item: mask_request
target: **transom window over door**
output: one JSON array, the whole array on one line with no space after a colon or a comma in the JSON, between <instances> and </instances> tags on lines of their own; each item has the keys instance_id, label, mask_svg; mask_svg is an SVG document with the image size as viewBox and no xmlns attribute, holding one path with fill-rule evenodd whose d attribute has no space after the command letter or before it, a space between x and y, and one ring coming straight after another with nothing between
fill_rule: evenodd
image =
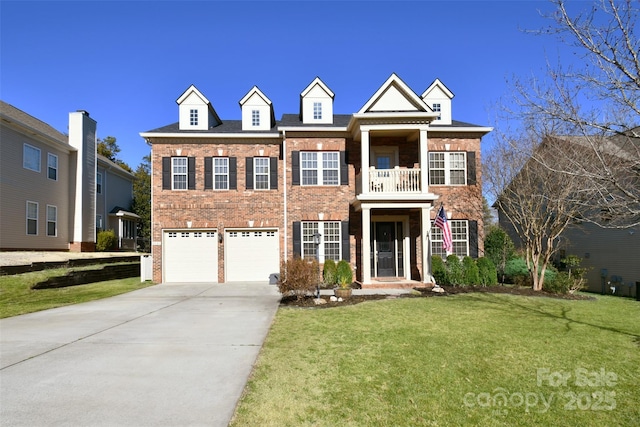
<instances>
[{"instance_id":1,"label":"transom window over door","mask_svg":"<svg viewBox=\"0 0 640 427\"><path fill-rule=\"evenodd\" d=\"M340 185L340 165L338 152L300 152L302 181L302 185Z\"/></svg>"},{"instance_id":2,"label":"transom window over door","mask_svg":"<svg viewBox=\"0 0 640 427\"><path fill-rule=\"evenodd\" d=\"M466 185L467 172L466 167L467 163L466 152L429 152L429 185Z\"/></svg>"},{"instance_id":3,"label":"transom window over door","mask_svg":"<svg viewBox=\"0 0 640 427\"><path fill-rule=\"evenodd\" d=\"M172 189L177 190L187 190L187 173L188 169L186 157L172 157Z\"/></svg>"}]
</instances>

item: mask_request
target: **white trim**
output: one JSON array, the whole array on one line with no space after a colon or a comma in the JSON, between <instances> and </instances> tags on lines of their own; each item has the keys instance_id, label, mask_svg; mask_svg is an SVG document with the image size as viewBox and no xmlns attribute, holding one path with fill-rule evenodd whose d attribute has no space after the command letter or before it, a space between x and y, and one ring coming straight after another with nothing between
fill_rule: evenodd
<instances>
[{"instance_id":1,"label":"white trim","mask_svg":"<svg viewBox=\"0 0 640 427\"><path fill-rule=\"evenodd\" d=\"M45 233L47 237L57 237L58 235L57 230L58 232L58 211L57 206L53 205L48 205L47 203L46 208L46 228ZM49 216L49 208L54 208L55 210L55 217L53 221L50 221ZM49 234L49 222L53 222L55 225L54 230L54 234L52 235Z\"/></svg>"},{"instance_id":2,"label":"white trim","mask_svg":"<svg viewBox=\"0 0 640 427\"><path fill-rule=\"evenodd\" d=\"M59 171L59 166L58 155L51 153L47 153L47 178L54 181L58 181ZM50 168L55 170L55 179L51 178L49 175L49 170ZM55 167L53 167L49 166L49 162L50 158L55 158Z\"/></svg>"},{"instance_id":3,"label":"white trim","mask_svg":"<svg viewBox=\"0 0 640 427\"><path fill-rule=\"evenodd\" d=\"M26 209L25 214L26 225L25 234L28 236L38 236L39 226L39 202L36 202L27 200L25 205ZM29 220L35 220L36 227L35 234L29 234ZM29 204L34 204L36 208L36 213L35 218L29 217Z\"/></svg>"},{"instance_id":4,"label":"white trim","mask_svg":"<svg viewBox=\"0 0 640 427\"><path fill-rule=\"evenodd\" d=\"M240 139L245 138L262 139L271 138L280 140L280 134L277 132L269 131L265 131L265 133L222 133L200 132L195 132L181 133L177 132L173 133L161 133L141 132L139 135L144 138L210 138L215 137L225 139ZM251 144L251 141L247 142Z\"/></svg>"},{"instance_id":5,"label":"white trim","mask_svg":"<svg viewBox=\"0 0 640 427\"><path fill-rule=\"evenodd\" d=\"M41 149L37 147L27 143L23 143L23 163L22 165L24 169L39 173L41 172L41 167L42 157L41 155L42 151ZM37 151L37 169L32 169L31 167L27 167L27 163L26 162L27 158L26 151L25 151L27 147L36 151Z\"/></svg>"}]
</instances>

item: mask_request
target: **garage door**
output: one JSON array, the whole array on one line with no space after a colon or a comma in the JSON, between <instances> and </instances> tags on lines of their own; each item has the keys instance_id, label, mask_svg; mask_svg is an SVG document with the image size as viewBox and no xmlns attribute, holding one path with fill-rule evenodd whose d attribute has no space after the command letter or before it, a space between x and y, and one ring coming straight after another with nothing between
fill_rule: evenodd
<instances>
[{"instance_id":1,"label":"garage door","mask_svg":"<svg viewBox=\"0 0 640 427\"><path fill-rule=\"evenodd\" d=\"M168 282L218 282L218 258L217 231L178 230L165 232L163 242L163 258L164 272L163 281Z\"/></svg>"},{"instance_id":2,"label":"garage door","mask_svg":"<svg viewBox=\"0 0 640 427\"><path fill-rule=\"evenodd\" d=\"M225 257L226 281L268 281L271 274L279 272L279 239L277 230L267 229L225 231Z\"/></svg>"}]
</instances>

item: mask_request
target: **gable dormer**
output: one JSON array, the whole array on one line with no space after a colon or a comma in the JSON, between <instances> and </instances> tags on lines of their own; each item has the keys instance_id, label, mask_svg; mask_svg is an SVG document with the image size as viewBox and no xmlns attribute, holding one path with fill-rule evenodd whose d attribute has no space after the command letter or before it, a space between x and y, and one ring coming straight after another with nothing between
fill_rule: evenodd
<instances>
[{"instance_id":1,"label":"gable dormer","mask_svg":"<svg viewBox=\"0 0 640 427\"><path fill-rule=\"evenodd\" d=\"M261 130L270 130L275 124L275 116L272 102L259 90L257 86L254 86L239 102L242 112L242 131Z\"/></svg>"},{"instance_id":2,"label":"gable dormer","mask_svg":"<svg viewBox=\"0 0 640 427\"><path fill-rule=\"evenodd\" d=\"M439 113L439 117L432 124L452 125L452 104L451 100L455 95L437 78L424 92L421 96L425 103L430 106L433 111Z\"/></svg>"},{"instance_id":3,"label":"gable dormer","mask_svg":"<svg viewBox=\"0 0 640 427\"><path fill-rule=\"evenodd\" d=\"M179 106L179 130L205 130L220 125L221 121L207 98L192 84L176 101Z\"/></svg>"},{"instance_id":4,"label":"gable dormer","mask_svg":"<svg viewBox=\"0 0 640 427\"><path fill-rule=\"evenodd\" d=\"M369 113L395 113L399 112L412 113L431 113L432 111L416 93L412 90L394 73L393 73L360 110L358 114Z\"/></svg>"},{"instance_id":5,"label":"gable dormer","mask_svg":"<svg viewBox=\"0 0 640 427\"><path fill-rule=\"evenodd\" d=\"M300 95L300 115L301 119L304 124L333 124L333 104L334 94L317 76L303 91Z\"/></svg>"}]
</instances>

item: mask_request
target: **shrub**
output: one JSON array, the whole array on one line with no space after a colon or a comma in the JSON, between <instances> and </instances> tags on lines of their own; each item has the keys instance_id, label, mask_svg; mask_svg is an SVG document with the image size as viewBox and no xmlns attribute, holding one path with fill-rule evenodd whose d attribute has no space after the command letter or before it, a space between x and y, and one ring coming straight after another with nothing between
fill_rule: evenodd
<instances>
[{"instance_id":1,"label":"shrub","mask_svg":"<svg viewBox=\"0 0 640 427\"><path fill-rule=\"evenodd\" d=\"M337 269L335 261L331 259L326 259L323 268L323 277L325 285L337 285Z\"/></svg>"},{"instance_id":2,"label":"shrub","mask_svg":"<svg viewBox=\"0 0 640 427\"><path fill-rule=\"evenodd\" d=\"M465 256L462 261L463 275L463 284L468 285L479 285L480 283L479 269L474 259L468 256Z\"/></svg>"},{"instance_id":3,"label":"shrub","mask_svg":"<svg viewBox=\"0 0 640 427\"><path fill-rule=\"evenodd\" d=\"M496 268L503 282L506 274L505 270L507 262L515 258L516 254L515 246L512 240L504 230L497 226L490 226L484 240L485 256L491 260Z\"/></svg>"},{"instance_id":4,"label":"shrub","mask_svg":"<svg viewBox=\"0 0 640 427\"><path fill-rule=\"evenodd\" d=\"M490 286L498 284L497 276L497 272L496 268L491 259L485 257L481 257L477 259L477 264L479 272L480 284L483 286Z\"/></svg>"},{"instance_id":5,"label":"shrub","mask_svg":"<svg viewBox=\"0 0 640 427\"><path fill-rule=\"evenodd\" d=\"M505 273L508 282L518 285L518 286L529 287L533 286L531 275L526 265L526 261L520 257L511 260L506 263ZM543 286L544 288L546 282L553 281L557 273L553 266L549 264L545 272Z\"/></svg>"},{"instance_id":6,"label":"shrub","mask_svg":"<svg viewBox=\"0 0 640 427\"><path fill-rule=\"evenodd\" d=\"M310 261L297 257L286 261L282 262L280 270L280 277L278 281L278 289L283 295L289 293L296 295L297 299L301 299L309 292L313 293L319 281L318 273L319 269L319 263L315 260Z\"/></svg>"},{"instance_id":7,"label":"shrub","mask_svg":"<svg viewBox=\"0 0 640 427\"><path fill-rule=\"evenodd\" d=\"M565 294L568 293L573 293L584 288L586 283L584 276L587 270L583 268L579 268L582 259L574 255L570 255L560 260L561 265L566 269L566 271L556 272L553 278L549 280L545 279L543 286L544 290L555 293Z\"/></svg>"},{"instance_id":8,"label":"shrub","mask_svg":"<svg viewBox=\"0 0 640 427\"><path fill-rule=\"evenodd\" d=\"M350 264L346 260L341 260L337 263L336 270L337 281L341 288L348 288L353 281L353 275Z\"/></svg>"},{"instance_id":9,"label":"shrub","mask_svg":"<svg viewBox=\"0 0 640 427\"><path fill-rule=\"evenodd\" d=\"M433 276L435 280L437 285L449 285L445 263L441 257L434 254L431 259L432 263L431 267Z\"/></svg>"},{"instance_id":10,"label":"shrub","mask_svg":"<svg viewBox=\"0 0 640 427\"><path fill-rule=\"evenodd\" d=\"M106 251L113 250L117 248L117 238L114 231L110 229L111 230L103 230L98 232L96 247L96 251Z\"/></svg>"},{"instance_id":11,"label":"shrub","mask_svg":"<svg viewBox=\"0 0 640 427\"><path fill-rule=\"evenodd\" d=\"M464 279L463 268L458 256L452 254L452 255L447 256L446 262L447 270L447 276L449 284L456 286L464 284Z\"/></svg>"}]
</instances>

